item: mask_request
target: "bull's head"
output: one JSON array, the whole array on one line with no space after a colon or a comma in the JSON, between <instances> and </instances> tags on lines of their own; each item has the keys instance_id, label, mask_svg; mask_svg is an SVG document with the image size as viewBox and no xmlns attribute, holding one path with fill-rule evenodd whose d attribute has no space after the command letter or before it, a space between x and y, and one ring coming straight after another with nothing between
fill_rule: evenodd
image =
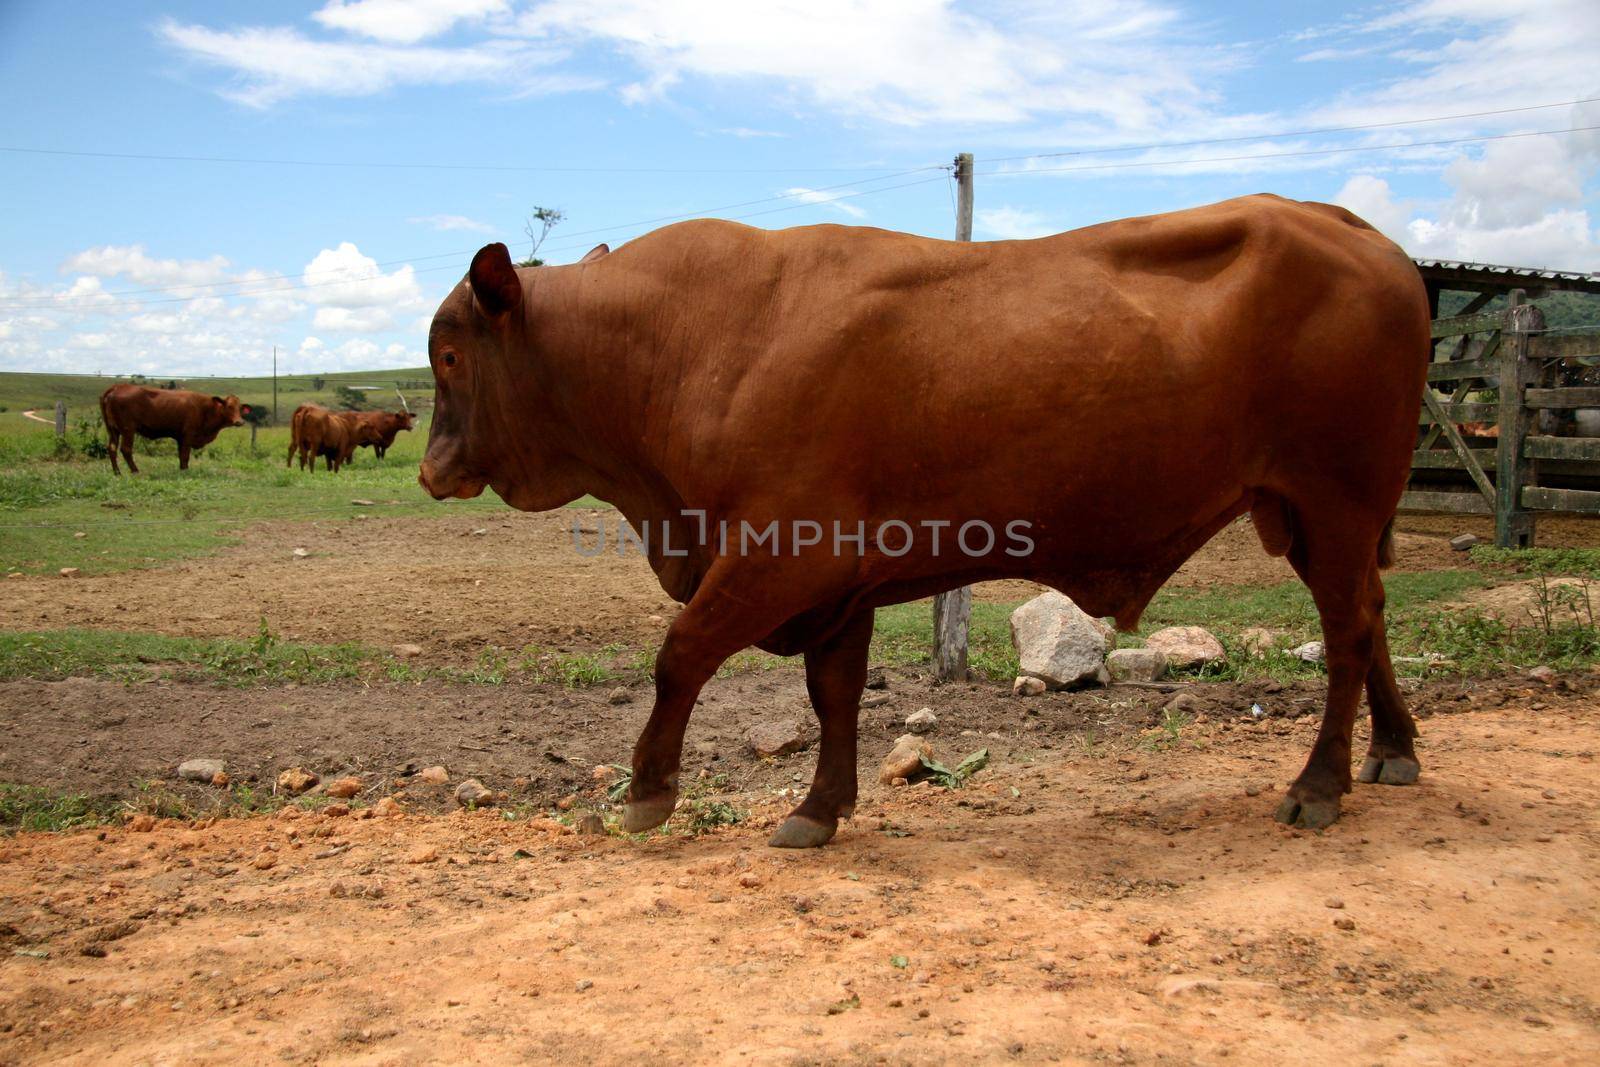
<instances>
[{"instance_id":1,"label":"bull's head","mask_svg":"<svg viewBox=\"0 0 1600 1067\"><path fill-rule=\"evenodd\" d=\"M240 402L236 396L230 395L226 397L214 396L210 399L216 405L225 424L232 427L238 427L243 425L243 415L249 411L248 406L241 406Z\"/></svg>"},{"instance_id":2,"label":"bull's head","mask_svg":"<svg viewBox=\"0 0 1600 1067\"><path fill-rule=\"evenodd\" d=\"M544 372L532 342L532 315L521 279L503 243L485 246L474 256L466 283L456 287L437 310L429 334L429 358L435 382L435 403L427 447L419 475L421 486L437 499L475 497L488 486L515 508L539 511L563 505L584 494L580 473L563 447Z\"/></svg>"}]
</instances>

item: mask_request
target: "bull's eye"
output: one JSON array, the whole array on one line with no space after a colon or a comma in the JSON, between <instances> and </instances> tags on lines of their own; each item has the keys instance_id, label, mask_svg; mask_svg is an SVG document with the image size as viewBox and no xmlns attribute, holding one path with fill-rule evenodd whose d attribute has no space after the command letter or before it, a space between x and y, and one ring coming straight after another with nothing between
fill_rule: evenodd
<instances>
[{"instance_id":1,"label":"bull's eye","mask_svg":"<svg viewBox=\"0 0 1600 1067\"><path fill-rule=\"evenodd\" d=\"M443 357L443 361L446 367L454 367L456 364L456 355L452 352L446 352Z\"/></svg>"}]
</instances>

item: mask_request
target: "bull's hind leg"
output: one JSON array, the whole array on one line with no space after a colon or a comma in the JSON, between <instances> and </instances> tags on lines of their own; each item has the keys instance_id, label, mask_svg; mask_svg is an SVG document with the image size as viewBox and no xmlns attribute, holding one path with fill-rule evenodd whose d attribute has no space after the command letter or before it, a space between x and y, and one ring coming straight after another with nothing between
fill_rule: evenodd
<instances>
[{"instance_id":1,"label":"bull's hind leg","mask_svg":"<svg viewBox=\"0 0 1600 1067\"><path fill-rule=\"evenodd\" d=\"M139 470L134 459L134 432L124 430L121 437L120 450L131 474L138 474Z\"/></svg>"},{"instance_id":2,"label":"bull's hind leg","mask_svg":"<svg viewBox=\"0 0 1600 1067\"><path fill-rule=\"evenodd\" d=\"M1325 828L1339 817L1341 795L1351 790L1351 746L1357 707L1373 662L1376 626L1381 624L1382 587L1377 577L1377 533L1368 539L1335 516L1322 525L1297 510L1296 537L1288 558L1312 593L1321 620L1329 679L1324 717L1307 764L1287 792L1275 815L1280 822L1313 829Z\"/></svg>"},{"instance_id":3,"label":"bull's hind leg","mask_svg":"<svg viewBox=\"0 0 1600 1067\"><path fill-rule=\"evenodd\" d=\"M807 848L825 845L835 834L839 819L852 815L857 793L856 752L859 705L866 679L874 612L869 608L853 616L840 631L821 646L805 653L807 689L821 728L818 762L811 788L803 801L789 816L768 842L774 847Z\"/></svg>"},{"instance_id":4,"label":"bull's hind leg","mask_svg":"<svg viewBox=\"0 0 1600 1067\"><path fill-rule=\"evenodd\" d=\"M1385 623L1381 611L1383 596L1381 584L1374 574L1374 582L1378 583L1376 598L1380 607L1373 628L1373 655L1366 681L1366 689L1371 715L1372 737L1368 753L1357 775L1359 782L1404 785L1414 783L1421 772L1413 741L1419 734L1396 683L1387 644Z\"/></svg>"}]
</instances>

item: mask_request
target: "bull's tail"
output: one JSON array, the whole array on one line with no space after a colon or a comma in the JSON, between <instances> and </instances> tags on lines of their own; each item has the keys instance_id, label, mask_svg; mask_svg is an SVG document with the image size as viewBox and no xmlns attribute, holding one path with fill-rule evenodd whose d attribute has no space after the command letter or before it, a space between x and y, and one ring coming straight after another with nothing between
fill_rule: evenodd
<instances>
[{"instance_id":1,"label":"bull's tail","mask_svg":"<svg viewBox=\"0 0 1600 1067\"><path fill-rule=\"evenodd\" d=\"M108 439L108 448L114 451L117 443L118 431L112 415L112 408L108 401L108 396L103 393L99 400L99 404L103 425L106 430Z\"/></svg>"}]
</instances>

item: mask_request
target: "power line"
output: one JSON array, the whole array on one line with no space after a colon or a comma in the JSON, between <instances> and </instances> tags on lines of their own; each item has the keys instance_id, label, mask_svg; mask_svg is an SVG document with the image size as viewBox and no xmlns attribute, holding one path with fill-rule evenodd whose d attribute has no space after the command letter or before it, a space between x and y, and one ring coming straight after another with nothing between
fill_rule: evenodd
<instances>
[{"instance_id":1,"label":"power line","mask_svg":"<svg viewBox=\"0 0 1600 1067\"><path fill-rule=\"evenodd\" d=\"M895 167L840 167L794 166L767 168L721 168L615 167L536 165L426 163L414 162L342 160L313 160L93 151L14 146L0 146L0 152L31 155L145 161L331 168L396 169L447 171L482 171L528 173L627 174L753 174L893 172Z\"/></svg>"},{"instance_id":2,"label":"power line","mask_svg":"<svg viewBox=\"0 0 1600 1067\"><path fill-rule=\"evenodd\" d=\"M1411 148L1431 147L1545 136L1553 136L1600 129L1600 125L1412 142L1388 145L1345 146L1322 149L1309 149L1270 153L1259 153L1171 160L1142 160L1061 167L1047 167L1009 170L1003 169L983 172L990 175L1022 176L1045 173L1194 165L1203 163L1232 162L1328 155L1359 152L1393 151Z\"/></svg>"},{"instance_id":3,"label":"power line","mask_svg":"<svg viewBox=\"0 0 1600 1067\"><path fill-rule=\"evenodd\" d=\"M1242 135L1176 142L1156 142L1144 144L1115 146L977 159L976 163L997 163L1036 159L1201 146L1362 131L1403 126L1497 116L1570 106L1600 101L1600 97L1443 116L1438 116L1250 135Z\"/></svg>"}]
</instances>

